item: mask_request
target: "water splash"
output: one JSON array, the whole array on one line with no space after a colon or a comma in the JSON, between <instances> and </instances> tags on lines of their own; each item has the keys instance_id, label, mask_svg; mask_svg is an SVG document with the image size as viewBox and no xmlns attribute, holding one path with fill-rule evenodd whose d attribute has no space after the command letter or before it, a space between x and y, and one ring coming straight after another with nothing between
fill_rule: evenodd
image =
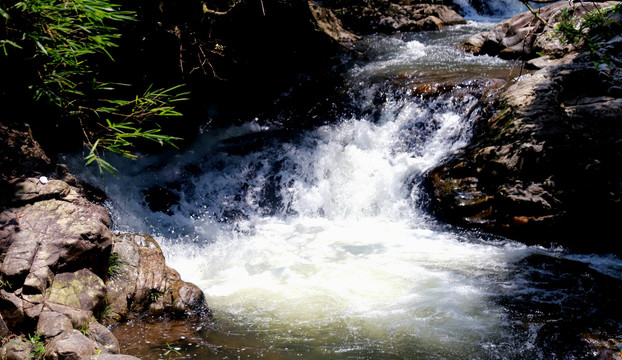
<instances>
[{"instance_id":1,"label":"water splash","mask_svg":"<svg viewBox=\"0 0 622 360\"><path fill-rule=\"evenodd\" d=\"M185 279L201 286L216 317L216 327L225 333L254 334L261 354L277 358L469 358L538 358L543 350L536 345L538 325L514 320L503 299L533 296L558 306L545 291L534 289L533 280L515 275L523 262L535 254L563 256L551 251L471 234L462 234L437 224L415 205L422 192L418 181L425 172L469 141L472 123L468 115L479 99L472 95L454 96L450 93L424 99L413 95L408 89L396 89L394 80L405 73L414 74L405 85L413 85L421 69L446 72L458 79L467 67L475 72L508 69L512 65L497 59L452 56L439 58L439 50L455 51L442 36L464 37L471 24L448 32L373 40L369 62L356 64L345 78L355 111L338 119L325 119L328 124L294 134L268 121L257 121L204 134L182 154L172 153L130 164L112 161L121 171L120 178L108 182L87 171L77 174L101 186L111 198L106 204L113 217L115 230L156 233L170 263ZM178 194L179 202L171 208L172 215L151 212L144 202L144 190L156 185Z\"/></svg>"}]
</instances>

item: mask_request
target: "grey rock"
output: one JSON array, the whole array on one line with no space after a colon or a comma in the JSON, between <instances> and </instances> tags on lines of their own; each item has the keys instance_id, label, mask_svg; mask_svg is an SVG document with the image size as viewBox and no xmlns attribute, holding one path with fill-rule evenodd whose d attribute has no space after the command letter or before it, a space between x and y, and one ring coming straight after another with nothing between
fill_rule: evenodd
<instances>
[{"instance_id":1,"label":"grey rock","mask_svg":"<svg viewBox=\"0 0 622 360\"><path fill-rule=\"evenodd\" d=\"M17 215L16 219L18 226L11 235L10 245L0 267L0 271L7 277L17 279L21 278L26 279L29 273L34 273L29 279L28 285L42 293L49 275L48 269L61 272L64 268L79 267L79 263L91 266L98 263L95 258L104 254L111 244L111 234L109 228L110 220L105 210L101 207L80 201L71 202L60 200L53 199L36 202L13 210ZM104 273L104 268L100 264L100 268L92 268L99 273Z\"/></svg>"},{"instance_id":2,"label":"grey rock","mask_svg":"<svg viewBox=\"0 0 622 360\"><path fill-rule=\"evenodd\" d=\"M79 360L97 354L98 346L96 342L88 338L78 330L70 329L51 339L47 347L46 359L57 360Z\"/></svg>"},{"instance_id":3,"label":"grey rock","mask_svg":"<svg viewBox=\"0 0 622 360\"><path fill-rule=\"evenodd\" d=\"M32 352L33 347L31 343L24 341L20 339L16 339L6 342L0 349L0 360L30 360L30 356Z\"/></svg>"},{"instance_id":4,"label":"grey rock","mask_svg":"<svg viewBox=\"0 0 622 360\"><path fill-rule=\"evenodd\" d=\"M55 337L63 332L74 328L71 321L67 316L56 312L50 311L44 311L40 314L36 330L38 334L42 335L43 337L48 338Z\"/></svg>"}]
</instances>

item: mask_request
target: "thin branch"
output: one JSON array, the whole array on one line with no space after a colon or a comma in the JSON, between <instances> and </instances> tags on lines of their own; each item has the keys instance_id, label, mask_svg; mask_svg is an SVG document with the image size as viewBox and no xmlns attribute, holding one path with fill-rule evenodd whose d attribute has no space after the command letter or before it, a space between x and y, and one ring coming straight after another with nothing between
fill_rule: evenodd
<instances>
[{"instance_id":1,"label":"thin branch","mask_svg":"<svg viewBox=\"0 0 622 360\"><path fill-rule=\"evenodd\" d=\"M531 6L527 0L518 0L525 5L534 16L544 24L549 27L552 27L550 23L549 23L540 16L538 11L537 11ZM534 1L532 2L541 3L545 3L554 2L550 0L537 0L539 1Z\"/></svg>"}]
</instances>

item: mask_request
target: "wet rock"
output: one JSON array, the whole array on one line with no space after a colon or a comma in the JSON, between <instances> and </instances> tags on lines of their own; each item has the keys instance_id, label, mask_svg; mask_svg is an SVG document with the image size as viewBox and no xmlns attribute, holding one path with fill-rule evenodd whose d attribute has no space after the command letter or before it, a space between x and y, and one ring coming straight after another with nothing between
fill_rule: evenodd
<instances>
[{"instance_id":1,"label":"wet rock","mask_svg":"<svg viewBox=\"0 0 622 360\"><path fill-rule=\"evenodd\" d=\"M109 297L114 300L109 302L112 318L119 319L130 318L145 312L149 312L153 314L167 313L193 315L208 315L209 311L202 291L193 284L184 282L176 271L166 266L164 257L159 246L152 237L142 234L122 234L115 238L112 253L118 260L118 269L117 274L109 279L107 286Z\"/></svg>"},{"instance_id":2,"label":"wet rock","mask_svg":"<svg viewBox=\"0 0 622 360\"><path fill-rule=\"evenodd\" d=\"M473 144L456 156L430 172L428 177L434 210L438 216L458 225L482 228L528 242L552 241L571 246L588 246L584 239L596 239L588 242L592 251L612 251L606 233L615 231L616 216L622 213L622 171L617 164L622 163L622 144L619 140L622 136L622 104L619 97L611 96L607 90L622 83L622 72L615 66L609 69L595 69L584 55L570 55L572 59L566 59L560 64L546 67L530 75L519 79L503 92L496 111L478 120Z\"/></svg>"}]
</instances>

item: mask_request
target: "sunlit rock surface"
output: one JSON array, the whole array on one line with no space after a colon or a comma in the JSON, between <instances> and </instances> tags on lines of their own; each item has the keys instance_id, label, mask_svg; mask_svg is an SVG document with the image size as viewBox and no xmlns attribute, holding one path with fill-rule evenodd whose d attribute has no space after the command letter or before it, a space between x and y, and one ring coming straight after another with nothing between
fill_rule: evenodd
<instances>
[{"instance_id":1,"label":"sunlit rock surface","mask_svg":"<svg viewBox=\"0 0 622 360\"><path fill-rule=\"evenodd\" d=\"M115 239L109 228L111 218L102 206L92 204L84 197L81 187L64 166L54 166L27 131L16 131L0 126L0 157L2 161L0 211L0 336L14 338L4 343L0 351L0 359L25 359L35 357L39 345L45 345L46 357L50 359L78 359L106 353L106 359L131 359L132 357L119 355L119 344L109 329L97 321L107 318L109 306L115 301L114 292L108 290L105 281L110 279L111 265L109 258ZM167 266L158 245L152 239L148 245L146 240L136 247L138 263L137 278L133 278L133 286L140 291L141 304L146 301L148 306L137 306L130 309L138 316L147 311L172 309L176 316L209 314L201 289L182 281L178 273ZM10 334L33 334L38 333L36 340L24 339ZM128 301L124 292L121 302Z\"/></svg>"}]
</instances>

